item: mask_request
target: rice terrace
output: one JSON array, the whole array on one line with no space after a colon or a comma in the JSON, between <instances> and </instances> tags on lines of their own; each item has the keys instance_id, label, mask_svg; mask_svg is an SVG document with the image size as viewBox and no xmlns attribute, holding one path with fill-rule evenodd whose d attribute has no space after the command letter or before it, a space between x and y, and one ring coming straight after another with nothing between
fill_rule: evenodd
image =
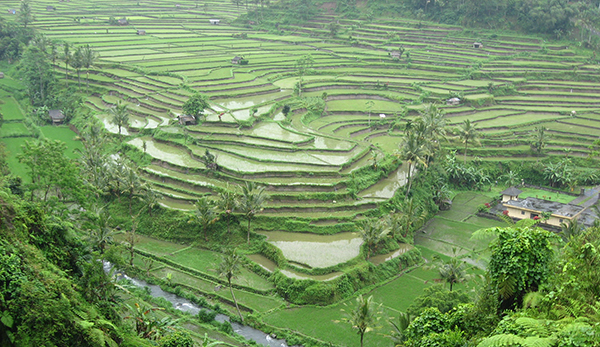
<instances>
[{"instance_id":1,"label":"rice terrace","mask_svg":"<svg viewBox=\"0 0 600 347\"><path fill-rule=\"evenodd\" d=\"M139 303L166 308L158 317L177 318L196 344L289 346L357 346L378 346L464 346L450 343L452 330L466 346L494 346L490 331L458 332L454 327L431 332L447 344L434 344L414 336L407 323L430 319L414 307L445 290L442 301L483 307L480 291L495 279L485 275L495 266L498 241L484 229L551 230L553 251L586 229L596 230L600 147L600 67L594 45L598 32L575 23L583 42L570 41L564 36L487 29L428 21L426 4L412 16L376 16L368 2L181 0L32 0L28 2L5 0L0 15L1 23L24 23L23 8L31 12L25 27L36 31L29 44L21 46L19 54L0 61L0 139L5 145L7 167L19 180L2 180L3 187L23 186L22 199L39 200L49 215L61 215L91 238L97 259L209 309L192 316L135 289L119 295L130 308ZM50 180L44 181L30 159L34 139L60 140L54 149L82 172L82 182L92 187L87 193L75 193ZM491 325L508 316L505 305L515 310L523 308L526 292L542 293L543 286L535 284L486 308L499 316L476 319ZM527 218L511 214L512 200L539 199L573 207L575 217L525 207ZM380 321L362 330L348 313L367 296L374 302ZM214 312L226 314L232 320L268 334L252 343L236 335L228 321L215 320ZM32 45L47 57L53 89L30 83L42 79L42 63L26 64ZM461 279L447 279L441 271L449 263L461 268ZM156 334L147 345L168 346ZM118 312L125 322L132 314L124 308ZM46 174L61 176L61 168L55 167ZM561 339L558 327L549 346ZM495 333L520 337L508 329ZM230 260L237 271L222 269ZM501 293L503 276L492 295ZM532 225L514 221L531 219Z\"/></svg>"}]
</instances>

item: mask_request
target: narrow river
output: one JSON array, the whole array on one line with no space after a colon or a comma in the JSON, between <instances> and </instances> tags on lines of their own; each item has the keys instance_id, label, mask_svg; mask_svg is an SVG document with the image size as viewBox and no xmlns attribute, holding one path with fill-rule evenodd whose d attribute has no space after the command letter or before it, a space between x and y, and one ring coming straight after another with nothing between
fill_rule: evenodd
<instances>
[{"instance_id":1,"label":"narrow river","mask_svg":"<svg viewBox=\"0 0 600 347\"><path fill-rule=\"evenodd\" d=\"M134 285L141 288L148 287L152 296L163 298L170 302L174 308L184 312L188 312L194 316L201 310L206 308L201 307L184 298L163 290L157 285L150 284L142 280L132 278L120 272L117 279L127 279ZM256 342L261 345L269 347L288 347L285 340L272 338L269 334L245 325L234 322L230 322L234 332L245 338ZM218 313L214 319L220 322L229 321L229 317ZM104 262L104 270L108 273L112 269L112 264L108 262Z\"/></svg>"}]
</instances>

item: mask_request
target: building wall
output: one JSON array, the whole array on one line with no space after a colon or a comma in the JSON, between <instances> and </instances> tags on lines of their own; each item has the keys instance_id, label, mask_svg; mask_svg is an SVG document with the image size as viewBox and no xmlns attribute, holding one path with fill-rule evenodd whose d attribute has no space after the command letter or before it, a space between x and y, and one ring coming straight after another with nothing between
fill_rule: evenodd
<instances>
[{"instance_id":1,"label":"building wall","mask_svg":"<svg viewBox=\"0 0 600 347\"><path fill-rule=\"evenodd\" d=\"M514 196L507 195L503 195L502 198L502 202L506 202L512 200L518 200L518 197Z\"/></svg>"},{"instance_id":2,"label":"building wall","mask_svg":"<svg viewBox=\"0 0 600 347\"><path fill-rule=\"evenodd\" d=\"M503 205L508 211L508 216L513 218L520 219L532 219L531 214L533 213L539 215L541 218L541 212L533 212L516 208L516 207L509 206ZM560 218L553 215L548 219L545 223L550 225L560 227L561 222L567 222L570 218Z\"/></svg>"}]
</instances>

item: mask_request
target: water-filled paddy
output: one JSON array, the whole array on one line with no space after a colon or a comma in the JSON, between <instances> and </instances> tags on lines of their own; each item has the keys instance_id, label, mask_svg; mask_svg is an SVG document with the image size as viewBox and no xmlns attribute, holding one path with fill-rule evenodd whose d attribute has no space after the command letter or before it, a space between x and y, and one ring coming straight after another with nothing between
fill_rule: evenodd
<instances>
[{"instance_id":1,"label":"water-filled paddy","mask_svg":"<svg viewBox=\"0 0 600 347\"><path fill-rule=\"evenodd\" d=\"M157 159L180 166L198 168L205 167L202 163L191 158L188 152L182 148L154 141L153 139L148 137L149 138L135 138L128 142L130 144L142 150L143 150L144 141L146 145L146 153Z\"/></svg>"},{"instance_id":2,"label":"water-filled paddy","mask_svg":"<svg viewBox=\"0 0 600 347\"><path fill-rule=\"evenodd\" d=\"M404 164L394 171L386 178L380 181L374 185L361 192L359 195L362 198L368 198L389 199L393 197L395 193L400 187L404 186L407 182L408 165Z\"/></svg>"},{"instance_id":3,"label":"water-filled paddy","mask_svg":"<svg viewBox=\"0 0 600 347\"><path fill-rule=\"evenodd\" d=\"M314 268L323 268L332 266L349 261L359 255L360 247L363 241L357 233L351 233L347 232L334 235L321 235L302 233L296 233L276 231L272 232L263 231L260 234L267 236L268 241L277 247L281 249L284 255L288 260Z\"/></svg>"}]
</instances>

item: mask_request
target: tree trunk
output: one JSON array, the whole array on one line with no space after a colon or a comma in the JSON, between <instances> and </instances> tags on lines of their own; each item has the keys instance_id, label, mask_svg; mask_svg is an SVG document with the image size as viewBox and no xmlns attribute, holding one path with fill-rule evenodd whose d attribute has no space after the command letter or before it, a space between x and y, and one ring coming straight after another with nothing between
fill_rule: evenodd
<instances>
[{"instance_id":1,"label":"tree trunk","mask_svg":"<svg viewBox=\"0 0 600 347\"><path fill-rule=\"evenodd\" d=\"M468 145L468 141L465 141L465 145L464 158L464 164L466 164L467 149Z\"/></svg>"},{"instance_id":2,"label":"tree trunk","mask_svg":"<svg viewBox=\"0 0 600 347\"><path fill-rule=\"evenodd\" d=\"M363 331L360 335L360 346L363 347L364 332Z\"/></svg>"},{"instance_id":3,"label":"tree trunk","mask_svg":"<svg viewBox=\"0 0 600 347\"><path fill-rule=\"evenodd\" d=\"M229 281L229 285L230 291L231 294L237 311L239 316L240 316L241 321L243 322L244 320L237 303L237 301L234 295L232 288L231 281Z\"/></svg>"},{"instance_id":4,"label":"tree trunk","mask_svg":"<svg viewBox=\"0 0 600 347\"><path fill-rule=\"evenodd\" d=\"M251 221L251 217L248 217L248 224L247 228L248 226L247 235L247 243L250 244L250 231Z\"/></svg>"},{"instance_id":5,"label":"tree trunk","mask_svg":"<svg viewBox=\"0 0 600 347\"><path fill-rule=\"evenodd\" d=\"M412 182L411 177L411 170L412 164L409 160L408 173L407 180L408 185L406 193L406 196L407 198L410 191Z\"/></svg>"}]
</instances>

